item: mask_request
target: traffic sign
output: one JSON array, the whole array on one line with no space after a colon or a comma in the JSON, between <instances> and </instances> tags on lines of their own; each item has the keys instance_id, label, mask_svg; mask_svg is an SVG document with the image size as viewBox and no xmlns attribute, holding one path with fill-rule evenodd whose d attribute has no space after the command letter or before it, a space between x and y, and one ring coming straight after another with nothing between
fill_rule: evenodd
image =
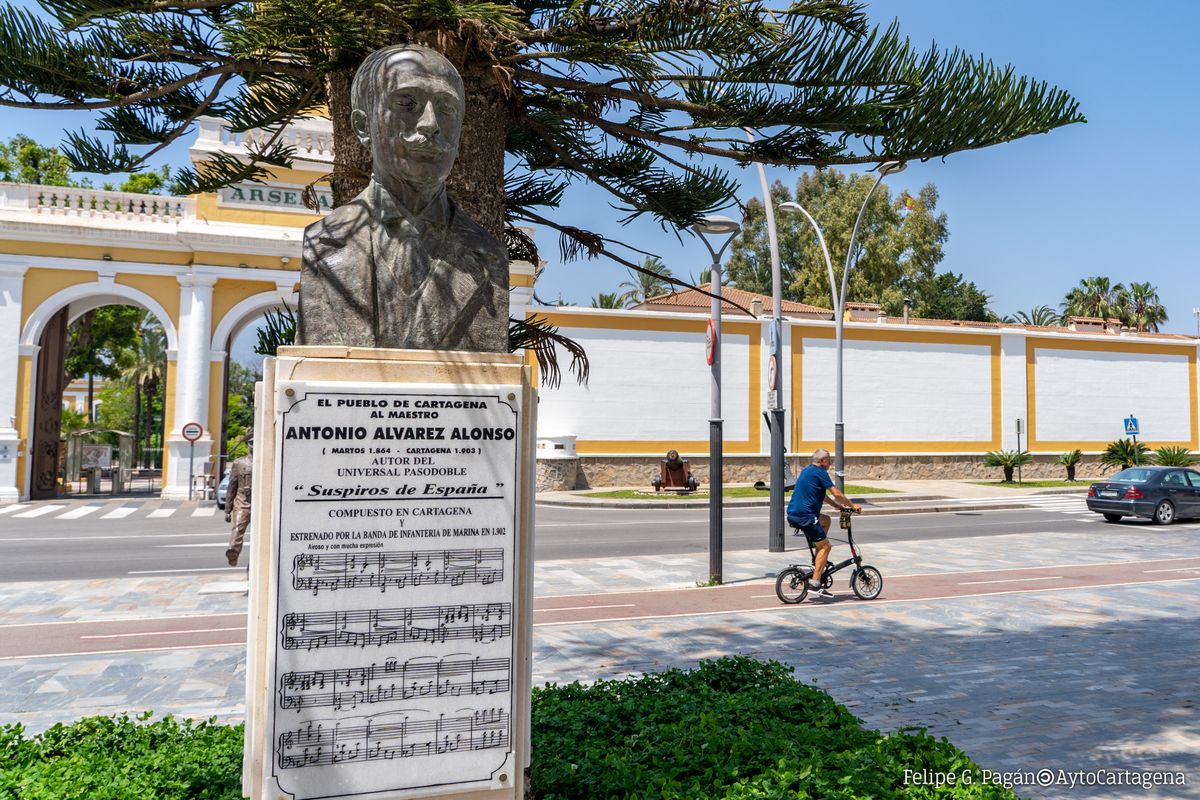
<instances>
[{"instance_id":1,"label":"traffic sign","mask_svg":"<svg viewBox=\"0 0 1200 800\"><path fill-rule=\"evenodd\" d=\"M192 422L184 425L181 429L181 434L183 438L192 443L196 442L203 436L204 430L200 423Z\"/></svg>"},{"instance_id":2,"label":"traffic sign","mask_svg":"<svg viewBox=\"0 0 1200 800\"><path fill-rule=\"evenodd\" d=\"M1132 415L1124 419L1124 424L1125 434L1135 436L1139 435L1139 423L1137 418L1132 416Z\"/></svg>"},{"instance_id":3,"label":"traffic sign","mask_svg":"<svg viewBox=\"0 0 1200 800\"><path fill-rule=\"evenodd\" d=\"M768 350L773 354L778 352L781 345L781 321L777 319L773 319L768 329L769 331Z\"/></svg>"},{"instance_id":4,"label":"traffic sign","mask_svg":"<svg viewBox=\"0 0 1200 800\"><path fill-rule=\"evenodd\" d=\"M714 324L711 318L707 321L706 336L706 361L709 366L714 365L717 343L717 338Z\"/></svg>"},{"instance_id":5,"label":"traffic sign","mask_svg":"<svg viewBox=\"0 0 1200 800\"><path fill-rule=\"evenodd\" d=\"M773 391L776 389L778 369L777 368L777 360L775 355L771 355L768 362L768 386L769 390Z\"/></svg>"}]
</instances>

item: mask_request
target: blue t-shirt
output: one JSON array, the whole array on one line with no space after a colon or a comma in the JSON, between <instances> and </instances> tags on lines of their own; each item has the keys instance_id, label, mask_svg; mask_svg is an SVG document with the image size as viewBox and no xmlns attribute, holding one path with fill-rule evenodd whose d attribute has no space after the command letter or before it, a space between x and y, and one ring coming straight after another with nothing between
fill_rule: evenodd
<instances>
[{"instance_id":1,"label":"blue t-shirt","mask_svg":"<svg viewBox=\"0 0 1200 800\"><path fill-rule=\"evenodd\" d=\"M815 464L810 464L800 474L796 482L792 497L787 508L787 517L796 517L808 515L816 516L820 514L821 507L827 490L833 486L833 482L826 470Z\"/></svg>"}]
</instances>

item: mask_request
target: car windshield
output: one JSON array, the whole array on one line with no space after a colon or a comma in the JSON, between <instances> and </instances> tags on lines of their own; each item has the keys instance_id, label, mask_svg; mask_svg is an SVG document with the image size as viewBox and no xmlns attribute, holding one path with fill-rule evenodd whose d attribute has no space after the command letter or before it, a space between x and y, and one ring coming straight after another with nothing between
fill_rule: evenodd
<instances>
[{"instance_id":1,"label":"car windshield","mask_svg":"<svg viewBox=\"0 0 1200 800\"><path fill-rule=\"evenodd\" d=\"M1138 483L1145 483L1152 479L1157 471L1145 468L1130 468L1121 471L1112 476L1110 480L1115 482Z\"/></svg>"}]
</instances>

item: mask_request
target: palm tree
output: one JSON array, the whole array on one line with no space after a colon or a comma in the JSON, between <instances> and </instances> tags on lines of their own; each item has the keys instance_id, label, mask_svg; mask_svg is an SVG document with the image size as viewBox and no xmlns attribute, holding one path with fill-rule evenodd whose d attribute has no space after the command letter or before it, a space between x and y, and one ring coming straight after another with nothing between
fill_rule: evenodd
<instances>
[{"instance_id":1,"label":"palm tree","mask_svg":"<svg viewBox=\"0 0 1200 800\"><path fill-rule=\"evenodd\" d=\"M601 293L591 301L591 308L610 309L619 309L623 307L623 298L621 294L614 292L612 293Z\"/></svg>"},{"instance_id":2,"label":"palm tree","mask_svg":"<svg viewBox=\"0 0 1200 800\"><path fill-rule=\"evenodd\" d=\"M1073 316L1105 319L1114 318L1122 319L1126 301L1126 291L1122 284L1112 284L1108 277L1096 276L1081 280L1079 285L1068 292L1062 305L1065 317Z\"/></svg>"},{"instance_id":3,"label":"palm tree","mask_svg":"<svg viewBox=\"0 0 1200 800\"><path fill-rule=\"evenodd\" d=\"M1131 284L1126 296L1126 306L1122 321L1139 332L1145 331L1154 332L1159 331L1159 325L1167 321L1167 313L1158 296L1157 289L1148 282Z\"/></svg>"},{"instance_id":4,"label":"palm tree","mask_svg":"<svg viewBox=\"0 0 1200 800\"><path fill-rule=\"evenodd\" d=\"M143 317L139 326L139 341L133 360L122 372L122 377L133 384L135 391L134 436L135 444L139 443L144 426L145 443L135 454L135 466L140 466L145 452L149 447L152 420L154 391L161 382L165 371L166 349L165 334L158 320L147 312ZM145 423L142 427L141 401L143 394L146 398Z\"/></svg>"},{"instance_id":5,"label":"palm tree","mask_svg":"<svg viewBox=\"0 0 1200 800\"><path fill-rule=\"evenodd\" d=\"M652 256L645 259L641 265L643 269L655 274L630 270L631 280L623 282L618 287L626 290L621 297L622 306L627 307L644 302L649 298L668 293L670 286L669 282L658 276L672 277L672 273L660 259Z\"/></svg>"},{"instance_id":6,"label":"palm tree","mask_svg":"<svg viewBox=\"0 0 1200 800\"><path fill-rule=\"evenodd\" d=\"M1006 316L1002 321L1008 323L1030 326L1047 327L1061 325L1061 316L1049 306L1039 305L1032 308L1029 312L1019 311L1013 316Z\"/></svg>"}]
</instances>

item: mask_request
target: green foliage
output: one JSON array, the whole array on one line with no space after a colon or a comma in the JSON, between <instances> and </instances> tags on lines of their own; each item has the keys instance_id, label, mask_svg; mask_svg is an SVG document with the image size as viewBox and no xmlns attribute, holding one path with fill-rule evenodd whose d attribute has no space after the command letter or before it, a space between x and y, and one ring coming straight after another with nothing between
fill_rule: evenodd
<instances>
[{"instance_id":1,"label":"green foliage","mask_svg":"<svg viewBox=\"0 0 1200 800\"><path fill-rule=\"evenodd\" d=\"M642 271L629 269L630 279L619 284L619 288L625 289L619 300L623 307L630 307L644 302L650 298L665 294L671 291L671 283L669 279L673 277L669 268L657 257L646 257L640 265Z\"/></svg>"},{"instance_id":2,"label":"green foliage","mask_svg":"<svg viewBox=\"0 0 1200 800\"><path fill-rule=\"evenodd\" d=\"M137 410L135 406L135 394L133 386L119 380L107 383L97 396L96 417L95 427L125 432L132 432L134 425L134 416Z\"/></svg>"},{"instance_id":3,"label":"green foliage","mask_svg":"<svg viewBox=\"0 0 1200 800\"><path fill-rule=\"evenodd\" d=\"M87 375L111 379L119 377L132 361L134 350L139 340L139 325L145 312L133 306L108 305L86 312L68 327L68 340L67 353L64 359L64 370L69 380Z\"/></svg>"},{"instance_id":4,"label":"green foliage","mask_svg":"<svg viewBox=\"0 0 1200 800\"><path fill-rule=\"evenodd\" d=\"M1191 452L1187 447L1179 446L1164 446L1154 450L1152 462L1162 466L1177 467L1190 467L1200 462L1200 458Z\"/></svg>"},{"instance_id":5,"label":"green foliage","mask_svg":"<svg viewBox=\"0 0 1200 800\"><path fill-rule=\"evenodd\" d=\"M171 182L170 168L164 164L159 170L150 170L130 174L118 187L111 184L105 184L104 188L108 190L115 189L122 192L146 194L160 194L164 192L171 194L180 194L176 191L177 187Z\"/></svg>"},{"instance_id":6,"label":"green foliage","mask_svg":"<svg viewBox=\"0 0 1200 800\"><path fill-rule=\"evenodd\" d=\"M1137 331L1157 332L1161 324L1166 322L1168 318L1167 311L1160 301L1156 288L1147 282L1133 282L1124 297L1124 306L1121 318L1124 324Z\"/></svg>"},{"instance_id":7,"label":"green foliage","mask_svg":"<svg viewBox=\"0 0 1200 800\"><path fill-rule=\"evenodd\" d=\"M709 212L734 204L738 186L722 167L750 162L818 166L932 158L1009 141L1084 120L1068 93L954 48L917 49L895 25L872 29L860 4L843 0L774 4L649 0L640 3L567 0L539 3L326 0L321 3L246 3L239 0L115 4L98 0L43 0L37 10L19 2L0 7L0 101L12 107L89 110L96 124L70 135L66 151L78 169L104 173L138 171L205 114L228 118L235 129L281 128L298 117L346 100L328 95L331 76L343 76L380 46L402 42L427 42L462 60L460 71L498 81L496 129L482 134L505 142L509 167L502 186L483 187L484 192L507 194L509 220L548 224L563 233L566 247L610 254L599 236L554 222L538 210L557 206L566 185L583 178L605 189L626 218L648 215L664 224L684 229ZM263 164L290 166L294 151L272 140L250 147L248 161L225 154L179 176L189 192L264 176ZM753 129L755 142L745 141L741 128Z\"/></svg>"},{"instance_id":8,"label":"green foliage","mask_svg":"<svg viewBox=\"0 0 1200 800\"><path fill-rule=\"evenodd\" d=\"M167 717L150 723L146 714L135 720L125 716L118 718L89 717L69 726L57 725L40 734L27 737L21 725L0 726L0 797L24 800L241 800L242 726L223 726L211 721L195 723Z\"/></svg>"},{"instance_id":9,"label":"green foliage","mask_svg":"<svg viewBox=\"0 0 1200 800\"><path fill-rule=\"evenodd\" d=\"M583 800L619 798L760 800L930 798L929 788L904 784L904 769L955 772L978 769L969 758L945 739L934 739L923 732L887 734L863 729L856 718L824 692L796 681L787 665L738 657L703 662L693 671L671 670L630 680L551 686L534 690L531 783L538 800ZM942 789L938 798L1015 798L1003 787L974 785Z\"/></svg>"},{"instance_id":10,"label":"green foliage","mask_svg":"<svg viewBox=\"0 0 1200 800\"><path fill-rule=\"evenodd\" d=\"M1009 323L1041 327L1051 327L1060 325L1063 321L1061 315L1049 306L1043 305L1037 305L1030 312L1020 311L1016 312L1015 316L1005 316L1002 321Z\"/></svg>"},{"instance_id":11,"label":"green foliage","mask_svg":"<svg viewBox=\"0 0 1200 800\"><path fill-rule=\"evenodd\" d=\"M601 293L591 300L591 308L612 309L617 309L625 307L620 293L614 292L612 293Z\"/></svg>"},{"instance_id":12,"label":"green foliage","mask_svg":"<svg viewBox=\"0 0 1200 800\"><path fill-rule=\"evenodd\" d=\"M984 465L990 467L998 467L1004 469L1004 481L1012 481L1013 471L1019 466L1027 465L1033 463L1033 458L1029 451L1022 450L1018 451L992 451L987 453L984 458Z\"/></svg>"},{"instance_id":13,"label":"green foliage","mask_svg":"<svg viewBox=\"0 0 1200 800\"><path fill-rule=\"evenodd\" d=\"M1123 469L1128 468L1136 464L1143 465L1154 464L1154 458L1145 442L1135 442L1128 438L1115 441L1109 444L1102 453L1099 460L1104 465Z\"/></svg>"},{"instance_id":14,"label":"green foliage","mask_svg":"<svg viewBox=\"0 0 1200 800\"><path fill-rule=\"evenodd\" d=\"M246 439L253 430L253 418L254 384L257 376L239 362L231 361L229 370L226 421L226 453L229 460L250 454Z\"/></svg>"},{"instance_id":15,"label":"green foliage","mask_svg":"<svg viewBox=\"0 0 1200 800\"><path fill-rule=\"evenodd\" d=\"M1082 453L1080 449L1076 449L1060 455L1056 460L1056 463L1065 467L1068 481L1074 481L1077 466L1082 461Z\"/></svg>"},{"instance_id":16,"label":"green foliage","mask_svg":"<svg viewBox=\"0 0 1200 800\"><path fill-rule=\"evenodd\" d=\"M902 312L904 296L913 298L918 315L958 319L965 313L986 315L987 296L972 284L951 273L937 274L936 267L943 259L948 230L946 214L937 212L938 191L929 183L915 197L904 193L893 198L885 183L878 188L865 209L856 242L856 257L849 277L848 300L880 303L893 315ZM799 177L794 193L777 181L770 190L774 204L795 200L813 215L825 237L838 287L856 217L876 178L828 169ZM776 225L785 298L825 308L833 307L828 270L811 224L801 213L776 213ZM726 274L740 289L771 295L771 268L764 212L761 202L750 200L741 233L735 241ZM956 291L965 293L961 299L951 296Z\"/></svg>"},{"instance_id":17,"label":"green foliage","mask_svg":"<svg viewBox=\"0 0 1200 800\"><path fill-rule=\"evenodd\" d=\"M66 434L74 431L83 430L87 425L87 419L84 412L63 406L60 415L60 435L65 438Z\"/></svg>"},{"instance_id":18,"label":"green foliage","mask_svg":"<svg viewBox=\"0 0 1200 800\"><path fill-rule=\"evenodd\" d=\"M296 318L294 313L285 301L282 308L273 309L264 315L264 324L257 329L257 341L254 350L257 355L274 356L280 346L292 345L295 341L296 331Z\"/></svg>"},{"instance_id":19,"label":"green foliage","mask_svg":"<svg viewBox=\"0 0 1200 800\"><path fill-rule=\"evenodd\" d=\"M1068 292L1063 302L1064 316L1079 316L1117 319L1124 325L1137 331L1157 332L1160 325L1167 321L1168 316L1155 287L1147 282L1133 283L1127 288L1121 283L1113 284L1109 278L1102 275L1083 279L1078 286Z\"/></svg>"},{"instance_id":20,"label":"green foliage","mask_svg":"<svg viewBox=\"0 0 1200 800\"><path fill-rule=\"evenodd\" d=\"M71 162L57 148L43 146L26 136L19 134L10 139L8 143L0 142L0 181L19 183L58 186L76 186L81 185L70 178Z\"/></svg>"}]
</instances>

